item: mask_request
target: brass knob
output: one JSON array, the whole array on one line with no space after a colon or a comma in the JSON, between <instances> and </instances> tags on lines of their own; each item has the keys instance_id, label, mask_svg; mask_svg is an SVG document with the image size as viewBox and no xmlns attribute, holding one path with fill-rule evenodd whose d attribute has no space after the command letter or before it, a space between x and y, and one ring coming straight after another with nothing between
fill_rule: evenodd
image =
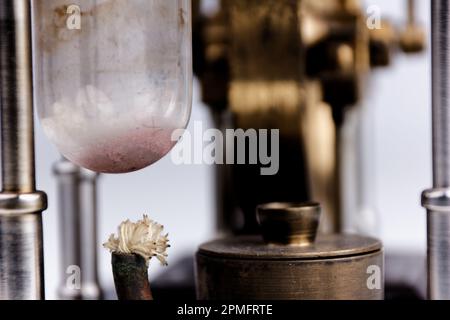
<instances>
[{"instance_id":1,"label":"brass knob","mask_svg":"<svg viewBox=\"0 0 450 320\"><path fill-rule=\"evenodd\" d=\"M424 29L419 25L413 24L409 24L406 28L402 33L400 37L400 48L406 53L415 53L422 52L426 45L426 38Z\"/></svg>"},{"instance_id":2,"label":"brass knob","mask_svg":"<svg viewBox=\"0 0 450 320\"><path fill-rule=\"evenodd\" d=\"M321 211L320 203L310 202L304 203L274 203L264 204L257 207L257 218L260 225L264 240L269 244L301 246L308 246L313 244L317 234Z\"/></svg>"},{"instance_id":3,"label":"brass knob","mask_svg":"<svg viewBox=\"0 0 450 320\"><path fill-rule=\"evenodd\" d=\"M417 53L423 51L426 45L426 40L425 31L423 27L416 22L416 5L417 5L415 0L407 0L408 21L406 27L402 32L400 36L400 48L406 53Z\"/></svg>"}]
</instances>

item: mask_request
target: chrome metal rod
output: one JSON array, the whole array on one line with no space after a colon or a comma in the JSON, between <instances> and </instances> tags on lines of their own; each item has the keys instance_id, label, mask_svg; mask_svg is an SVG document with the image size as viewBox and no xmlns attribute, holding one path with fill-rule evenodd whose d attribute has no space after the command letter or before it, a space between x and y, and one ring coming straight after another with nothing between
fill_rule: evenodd
<instances>
[{"instance_id":1,"label":"chrome metal rod","mask_svg":"<svg viewBox=\"0 0 450 320\"><path fill-rule=\"evenodd\" d=\"M99 283L97 269L97 197L96 193L98 173L81 168L64 159L55 164L54 171L58 181L58 194L60 225L60 240L62 252L61 267L62 272L59 293L59 297L64 300L97 300L102 298L102 291ZM67 280L74 267L79 268L81 280L78 286Z\"/></svg>"},{"instance_id":2,"label":"chrome metal rod","mask_svg":"<svg viewBox=\"0 0 450 320\"><path fill-rule=\"evenodd\" d=\"M435 188L446 188L450 187L450 3L445 0L432 0L432 85L433 139L433 183Z\"/></svg>"},{"instance_id":3,"label":"chrome metal rod","mask_svg":"<svg viewBox=\"0 0 450 320\"><path fill-rule=\"evenodd\" d=\"M80 177L79 193L81 230L80 244L81 254L82 288L82 300L98 300L103 298L103 293L98 276L98 262L97 251L99 247L99 243L97 237L97 219L98 215L97 206L97 183L99 175L98 173L82 168L80 168L79 178Z\"/></svg>"},{"instance_id":4,"label":"chrome metal rod","mask_svg":"<svg viewBox=\"0 0 450 320\"><path fill-rule=\"evenodd\" d=\"M0 195L0 300L10 299L21 300L44 299L44 290L42 236L42 220L41 213L46 207L46 197L44 193L35 191L34 149L32 71L31 18L29 0L2 0L0 4L0 95L1 117L2 167L2 191Z\"/></svg>"},{"instance_id":5,"label":"chrome metal rod","mask_svg":"<svg viewBox=\"0 0 450 320\"><path fill-rule=\"evenodd\" d=\"M3 192L33 192L35 188L34 155L34 147L33 140L34 132L33 125L32 62L31 21L30 0L7 0L0 2L0 53L1 75L1 91L2 111L1 115L2 153L2 172Z\"/></svg>"},{"instance_id":6,"label":"chrome metal rod","mask_svg":"<svg viewBox=\"0 0 450 320\"><path fill-rule=\"evenodd\" d=\"M446 0L432 0L431 4L432 20L432 110L433 132L433 189L423 192L422 202L427 211L428 271L428 290L429 298L435 300L450 299L450 3Z\"/></svg>"},{"instance_id":7,"label":"chrome metal rod","mask_svg":"<svg viewBox=\"0 0 450 320\"><path fill-rule=\"evenodd\" d=\"M0 219L0 300L39 300L44 298L42 232L41 214L4 215L2 211Z\"/></svg>"}]
</instances>

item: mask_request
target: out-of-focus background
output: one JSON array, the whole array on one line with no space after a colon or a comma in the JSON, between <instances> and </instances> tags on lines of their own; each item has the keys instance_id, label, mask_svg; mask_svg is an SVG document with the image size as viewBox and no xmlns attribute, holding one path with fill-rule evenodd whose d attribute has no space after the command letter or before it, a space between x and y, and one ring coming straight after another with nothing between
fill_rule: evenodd
<instances>
[{"instance_id":1,"label":"out-of-focus background","mask_svg":"<svg viewBox=\"0 0 450 320\"><path fill-rule=\"evenodd\" d=\"M370 134L367 142L370 184L372 209L378 212L377 236L382 239L387 252L408 252L424 254L426 249L426 235L425 212L420 205L420 192L431 185L431 137L430 60L428 47L426 53L413 56L397 55L390 67L375 70L368 79L364 102L366 120ZM169 233L172 246L169 250L169 265L184 255L194 253L198 245L214 236L215 201L214 196L214 167L205 165L173 165L169 155L156 164L140 172L123 175L102 175L99 184L99 274L102 285L107 288L112 287L112 276L110 264L110 254L100 246L116 229L120 222L126 219L137 220L145 213L165 226ZM58 152L45 137L36 119L37 180L39 189L47 191L49 199L49 208L44 215L45 266L47 298L55 299L60 278L59 261L60 254L57 205L56 200L56 182L52 174L52 166L59 157ZM383 16L402 24L406 18L404 1L372 0L364 2L368 5L378 5ZM199 86L195 82L192 121L202 121L204 129L212 125L208 109L200 100ZM418 1L420 20L429 31L429 0ZM153 260L150 270L152 279L165 270Z\"/></svg>"}]
</instances>

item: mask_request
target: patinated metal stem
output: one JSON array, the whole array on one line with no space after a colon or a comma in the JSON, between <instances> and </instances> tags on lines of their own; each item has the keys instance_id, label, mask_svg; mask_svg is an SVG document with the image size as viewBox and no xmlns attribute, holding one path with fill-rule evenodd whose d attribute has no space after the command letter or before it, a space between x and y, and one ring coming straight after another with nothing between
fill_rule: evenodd
<instances>
[{"instance_id":1,"label":"patinated metal stem","mask_svg":"<svg viewBox=\"0 0 450 320\"><path fill-rule=\"evenodd\" d=\"M144 258L135 254L122 254L112 253L112 264L114 280L117 294L119 300L153 300L153 298L148 277L148 267Z\"/></svg>"}]
</instances>

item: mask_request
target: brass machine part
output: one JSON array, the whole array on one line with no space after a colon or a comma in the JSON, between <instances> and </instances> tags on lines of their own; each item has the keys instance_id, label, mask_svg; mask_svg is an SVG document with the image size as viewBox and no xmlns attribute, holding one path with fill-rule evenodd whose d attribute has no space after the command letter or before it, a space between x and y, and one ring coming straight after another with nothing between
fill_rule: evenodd
<instances>
[{"instance_id":1,"label":"brass machine part","mask_svg":"<svg viewBox=\"0 0 450 320\"><path fill-rule=\"evenodd\" d=\"M410 53L420 52L424 50L426 39L424 28L417 22L416 15L416 0L407 0L408 21L405 27L400 36L400 45L401 49L405 52L412 52Z\"/></svg>"},{"instance_id":2,"label":"brass machine part","mask_svg":"<svg viewBox=\"0 0 450 320\"><path fill-rule=\"evenodd\" d=\"M324 220L321 226L322 231L335 232L340 231L340 128L344 120L345 109L361 100L361 89L364 79L372 67L386 66L390 63L392 49L399 45L405 52L417 52L423 48L425 40L418 35L421 29L414 20L414 2L408 2L409 18L407 27L400 41L396 31L388 21L381 21L381 28L369 29L364 9L358 0L223 0L217 13L209 17L201 17L198 0L194 4L194 70L201 80L204 101L211 107L217 128L260 128L281 130L280 152L280 173L275 177L260 177L257 170L247 166L223 166L218 169L218 196L219 224L222 230L246 233L256 233L257 225L253 213L255 207L261 203L277 201L302 201L313 199L320 201L324 207ZM245 223L244 228L239 229L231 216L243 211ZM294 180L296 185L295 191L291 186Z\"/></svg>"},{"instance_id":3,"label":"brass machine part","mask_svg":"<svg viewBox=\"0 0 450 320\"><path fill-rule=\"evenodd\" d=\"M290 203L269 203L257 207L257 218L265 242L269 244L280 245L308 246L313 244L316 238L320 217L320 205L316 203L304 203L300 204Z\"/></svg>"},{"instance_id":4,"label":"brass machine part","mask_svg":"<svg viewBox=\"0 0 450 320\"><path fill-rule=\"evenodd\" d=\"M317 235L317 230L320 211L320 205L316 203L297 204L293 203L275 203L258 207L258 214L264 239L257 236L242 236L213 241L200 246L196 256L197 295L200 300L228 300L232 299L245 300L314 300L318 299L341 300L380 300L384 298L384 261L381 243L376 239L354 235Z\"/></svg>"},{"instance_id":5,"label":"brass machine part","mask_svg":"<svg viewBox=\"0 0 450 320\"><path fill-rule=\"evenodd\" d=\"M300 84L303 52L299 40L298 20L296 2L290 1L252 0L248 1L222 1L222 9L217 15L206 20L202 19L194 20L194 34L195 70L202 80L204 101L212 107L216 127L221 129L230 128L280 129L280 172L274 176L261 176L258 168L252 165L222 166L218 168L218 192L219 228L225 232L233 232L256 233L258 228L254 214L255 206L263 202L280 201L303 201L309 198L306 182L304 178L305 171L304 148L300 130L300 106L303 96ZM237 226L235 219L241 212L244 218L244 227ZM297 188L289 188L286 180L295 181Z\"/></svg>"}]
</instances>

